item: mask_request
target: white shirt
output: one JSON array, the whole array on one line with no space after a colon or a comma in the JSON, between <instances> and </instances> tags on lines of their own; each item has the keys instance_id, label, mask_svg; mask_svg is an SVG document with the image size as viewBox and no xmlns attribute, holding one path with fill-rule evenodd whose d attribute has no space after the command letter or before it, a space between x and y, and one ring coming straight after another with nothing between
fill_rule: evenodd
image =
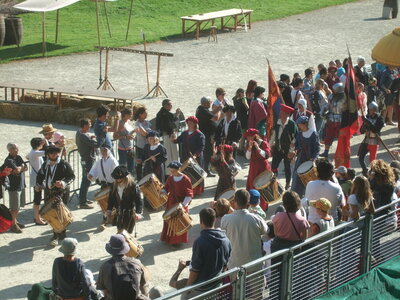
<instances>
[{"instance_id":1,"label":"white shirt","mask_svg":"<svg viewBox=\"0 0 400 300\"><path fill-rule=\"evenodd\" d=\"M235 119L235 116L232 116L230 120L228 121L225 116L224 120L225 118L224 128L225 138L228 134L228 131L230 123Z\"/></svg>"},{"instance_id":2,"label":"white shirt","mask_svg":"<svg viewBox=\"0 0 400 300\"><path fill-rule=\"evenodd\" d=\"M298 104L297 99L299 99L303 97L304 98L302 93L301 90L298 90L294 88L291 91L291 97L292 101L295 105L296 110L298 108Z\"/></svg>"},{"instance_id":3,"label":"white shirt","mask_svg":"<svg viewBox=\"0 0 400 300\"><path fill-rule=\"evenodd\" d=\"M89 173L89 175L93 176L95 179L99 179L100 181L104 181L109 183L113 183L114 179L112 178L111 174L115 168L119 165L118 161L110 154L110 156L106 159L103 158L96 160ZM103 166L105 176L107 177L104 177L101 167L101 162L103 162Z\"/></svg>"},{"instance_id":4,"label":"white shirt","mask_svg":"<svg viewBox=\"0 0 400 300\"><path fill-rule=\"evenodd\" d=\"M265 221L259 216L251 213L246 209L234 210L234 213L225 215L222 217L221 224L221 229L224 230L232 245L232 252L228 264L229 268L239 267L249 262L262 257L261 240L261 236L265 234L268 229Z\"/></svg>"},{"instance_id":5,"label":"white shirt","mask_svg":"<svg viewBox=\"0 0 400 300\"><path fill-rule=\"evenodd\" d=\"M317 200L320 198L325 198L330 201L332 206L329 213L336 221L338 218L337 208L340 206L344 206L344 200L345 198L342 190L339 184L324 180L315 180L308 183L305 192L305 196L309 201L313 200ZM320 218L317 213L316 209L310 206L308 220L312 223L317 223Z\"/></svg>"},{"instance_id":6,"label":"white shirt","mask_svg":"<svg viewBox=\"0 0 400 300\"><path fill-rule=\"evenodd\" d=\"M25 157L28 159L31 166L30 179L30 186L32 187L36 186L36 183L37 173L42 165L44 161L43 158L45 154L45 151L32 149L31 152Z\"/></svg>"}]
</instances>

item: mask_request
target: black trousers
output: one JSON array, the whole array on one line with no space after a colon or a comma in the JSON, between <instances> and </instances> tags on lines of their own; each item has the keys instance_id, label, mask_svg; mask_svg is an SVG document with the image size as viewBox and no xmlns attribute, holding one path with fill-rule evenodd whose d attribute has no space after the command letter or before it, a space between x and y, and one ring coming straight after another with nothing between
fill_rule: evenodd
<instances>
[{"instance_id":1,"label":"black trousers","mask_svg":"<svg viewBox=\"0 0 400 300\"><path fill-rule=\"evenodd\" d=\"M213 135L209 134L205 134L205 140L204 159L204 169L208 174L210 171L210 165L211 157L213 152L212 147L212 141Z\"/></svg>"},{"instance_id":2,"label":"black trousers","mask_svg":"<svg viewBox=\"0 0 400 300\"><path fill-rule=\"evenodd\" d=\"M289 185L291 181L291 173L290 160L287 159L287 153L286 153L283 151L274 151L273 153L272 162L271 166L272 170L278 169L280 164L283 159L284 163L284 168L286 183L286 185Z\"/></svg>"},{"instance_id":3,"label":"black trousers","mask_svg":"<svg viewBox=\"0 0 400 300\"><path fill-rule=\"evenodd\" d=\"M383 6L386 7L391 7L392 9L392 18L397 18L398 12L398 0L385 0Z\"/></svg>"}]
</instances>

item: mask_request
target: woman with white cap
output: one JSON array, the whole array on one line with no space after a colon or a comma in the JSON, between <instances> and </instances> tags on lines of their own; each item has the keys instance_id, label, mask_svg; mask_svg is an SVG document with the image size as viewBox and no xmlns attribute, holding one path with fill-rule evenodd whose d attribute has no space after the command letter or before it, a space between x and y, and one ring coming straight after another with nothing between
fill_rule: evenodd
<instances>
[{"instance_id":1,"label":"woman with white cap","mask_svg":"<svg viewBox=\"0 0 400 300\"><path fill-rule=\"evenodd\" d=\"M316 128L314 115L311 111L307 109L307 100L304 98L300 98L298 101L298 109L294 111L293 115L292 116L294 122L295 120L295 123L300 116L304 116L308 117L309 123L308 122L308 127L313 130L316 131Z\"/></svg>"},{"instance_id":2,"label":"woman with white cap","mask_svg":"<svg viewBox=\"0 0 400 300\"><path fill-rule=\"evenodd\" d=\"M295 147L297 155L296 163L295 164L293 174L292 190L296 192L301 197L303 197L305 193L305 187L303 183L298 175L297 170L299 166L303 163L307 161L315 161L318 157L320 149L319 139L317 134L314 129L309 128L309 121L306 116L302 116L297 119L296 123L299 129L299 131L296 136Z\"/></svg>"},{"instance_id":3,"label":"woman with white cap","mask_svg":"<svg viewBox=\"0 0 400 300\"><path fill-rule=\"evenodd\" d=\"M90 282L86 275L85 266L81 259L75 257L76 253L76 248L79 242L74 238L65 238L62 243L61 247L58 250L64 254L64 257L59 257L54 260L52 271L52 289L57 296L64 300L72 299L77 300L91 300Z\"/></svg>"}]
</instances>

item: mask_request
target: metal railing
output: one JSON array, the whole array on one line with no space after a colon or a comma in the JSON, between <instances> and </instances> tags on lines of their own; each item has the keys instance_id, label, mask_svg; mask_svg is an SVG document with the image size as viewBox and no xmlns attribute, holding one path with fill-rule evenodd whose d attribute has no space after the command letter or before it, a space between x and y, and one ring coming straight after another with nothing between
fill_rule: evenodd
<instances>
[{"instance_id":1,"label":"metal railing","mask_svg":"<svg viewBox=\"0 0 400 300\"><path fill-rule=\"evenodd\" d=\"M220 295L220 286L189 299L238 299L242 300L247 299L257 300L266 299L310 299L322 294L368 271L372 268L400 254L400 235L397 216L400 212L400 199L378 209L374 215L367 214L363 216L356 222L346 222L337 226L331 231L322 233L308 239L300 244L288 249L281 250L244 265L240 269L236 268L200 284L190 286L158 298L160 300L177 299L181 296L205 286L220 283L222 278L231 277L231 294L227 293Z\"/></svg>"}]
</instances>

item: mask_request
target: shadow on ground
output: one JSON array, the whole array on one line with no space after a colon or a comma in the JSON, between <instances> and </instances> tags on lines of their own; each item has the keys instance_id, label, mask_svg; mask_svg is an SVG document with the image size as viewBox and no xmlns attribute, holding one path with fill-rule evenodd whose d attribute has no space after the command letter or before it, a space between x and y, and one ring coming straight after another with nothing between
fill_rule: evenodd
<instances>
[{"instance_id":1,"label":"shadow on ground","mask_svg":"<svg viewBox=\"0 0 400 300\"><path fill-rule=\"evenodd\" d=\"M23 45L19 47L15 46L11 47L6 47L2 49L0 49L0 57L3 59L8 59L18 57L23 57L32 55L36 55L42 53L42 43L34 43L36 44ZM56 50L67 48L69 46L65 46L57 44L47 42L46 45L47 52L50 52Z\"/></svg>"}]
</instances>

